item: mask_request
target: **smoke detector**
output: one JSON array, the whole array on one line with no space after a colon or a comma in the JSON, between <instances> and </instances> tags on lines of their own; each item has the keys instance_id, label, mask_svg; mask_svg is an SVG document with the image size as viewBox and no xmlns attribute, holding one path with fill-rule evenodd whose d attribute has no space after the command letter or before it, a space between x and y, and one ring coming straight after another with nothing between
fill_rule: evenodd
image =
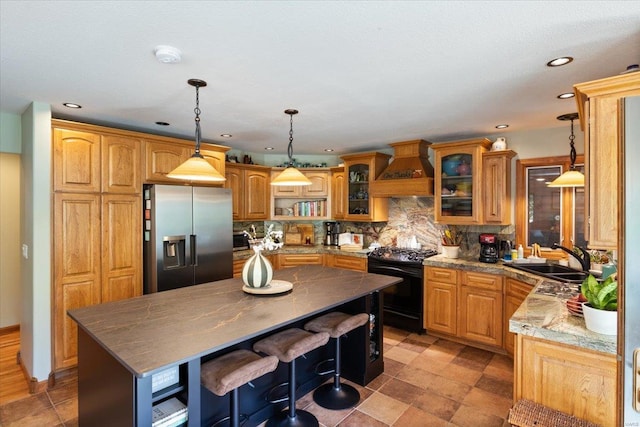
<instances>
[{"instance_id":1,"label":"smoke detector","mask_svg":"<svg viewBox=\"0 0 640 427\"><path fill-rule=\"evenodd\" d=\"M175 63L179 63L181 60L181 51L178 49L171 46L163 45L158 45L154 50L155 55L158 61L162 63L168 63L166 64Z\"/></svg>"}]
</instances>

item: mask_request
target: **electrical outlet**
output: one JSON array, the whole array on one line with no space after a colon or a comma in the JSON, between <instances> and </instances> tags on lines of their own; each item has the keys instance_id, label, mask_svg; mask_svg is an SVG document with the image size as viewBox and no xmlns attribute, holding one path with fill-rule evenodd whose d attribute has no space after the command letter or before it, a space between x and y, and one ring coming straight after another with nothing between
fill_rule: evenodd
<instances>
[{"instance_id":1,"label":"electrical outlet","mask_svg":"<svg viewBox=\"0 0 640 427\"><path fill-rule=\"evenodd\" d=\"M29 248L27 244L23 244L22 247L22 255L24 259L28 259L28 250Z\"/></svg>"}]
</instances>

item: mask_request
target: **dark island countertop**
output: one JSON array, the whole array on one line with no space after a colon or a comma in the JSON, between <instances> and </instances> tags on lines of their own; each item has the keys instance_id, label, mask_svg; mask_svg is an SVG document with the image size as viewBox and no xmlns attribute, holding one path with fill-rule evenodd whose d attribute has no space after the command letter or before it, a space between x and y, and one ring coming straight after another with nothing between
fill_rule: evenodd
<instances>
[{"instance_id":1,"label":"dark island countertop","mask_svg":"<svg viewBox=\"0 0 640 427\"><path fill-rule=\"evenodd\" d=\"M145 377L165 368L204 356L361 297L399 282L400 278L356 271L318 266L306 266L274 271L274 279L284 280L293 283L293 291L275 296L259 296L243 293L241 279L235 278L172 290L119 301L71 310L67 313L88 334L133 374L139 377Z\"/></svg>"}]
</instances>

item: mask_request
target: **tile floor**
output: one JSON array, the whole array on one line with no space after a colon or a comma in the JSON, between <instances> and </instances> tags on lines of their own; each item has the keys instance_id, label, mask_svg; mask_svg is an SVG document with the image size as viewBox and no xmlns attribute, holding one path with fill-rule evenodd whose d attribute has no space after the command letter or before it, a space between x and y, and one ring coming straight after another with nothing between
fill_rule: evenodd
<instances>
[{"instance_id":1,"label":"tile floor","mask_svg":"<svg viewBox=\"0 0 640 427\"><path fill-rule=\"evenodd\" d=\"M382 427L386 426L421 427L457 426L462 427L502 427L512 403L513 373L513 361L508 357L426 335L419 335L385 327L384 353L385 357L385 373L375 379L366 387L356 386L361 394L361 401L355 408L338 411L327 410L314 404L311 392L300 399L297 406L313 413L323 427ZM77 377L71 376L58 381L54 389L0 406L0 427L24 426L77 426Z\"/></svg>"}]
</instances>

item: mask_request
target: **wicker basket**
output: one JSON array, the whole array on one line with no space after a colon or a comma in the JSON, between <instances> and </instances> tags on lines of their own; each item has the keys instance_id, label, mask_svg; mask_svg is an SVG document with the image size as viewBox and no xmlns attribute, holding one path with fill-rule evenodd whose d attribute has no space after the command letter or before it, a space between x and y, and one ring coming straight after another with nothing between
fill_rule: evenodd
<instances>
[{"instance_id":1,"label":"wicker basket","mask_svg":"<svg viewBox=\"0 0 640 427\"><path fill-rule=\"evenodd\" d=\"M525 399L521 399L510 410L508 420L511 426L524 427L599 427L599 425L586 421L553 409L544 406Z\"/></svg>"}]
</instances>

